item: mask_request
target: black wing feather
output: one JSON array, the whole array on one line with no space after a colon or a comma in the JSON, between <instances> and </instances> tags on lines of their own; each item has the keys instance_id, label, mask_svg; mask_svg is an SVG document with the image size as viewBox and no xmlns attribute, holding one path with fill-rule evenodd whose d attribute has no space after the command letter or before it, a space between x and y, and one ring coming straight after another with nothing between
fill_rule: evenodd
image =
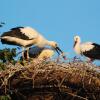
<instances>
[{"instance_id":1,"label":"black wing feather","mask_svg":"<svg viewBox=\"0 0 100 100\"><path fill-rule=\"evenodd\" d=\"M29 38L29 37L25 35L25 34L21 32L20 28L25 28L23 27L15 27L17 28L13 28L9 31L8 32L4 32L1 36L1 37L8 36L19 38L25 40L32 40L30 39Z\"/></svg>"},{"instance_id":2,"label":"black wing feather","mask_svg":"<svg viewBox=\"0 0 100 100\"><path fill-rule=\"evenodd\" d=\"M25 28L23 27L14 27L16 28L12 28L9 30L14 30L22 28Z\"/></svg>"}]
</instances>

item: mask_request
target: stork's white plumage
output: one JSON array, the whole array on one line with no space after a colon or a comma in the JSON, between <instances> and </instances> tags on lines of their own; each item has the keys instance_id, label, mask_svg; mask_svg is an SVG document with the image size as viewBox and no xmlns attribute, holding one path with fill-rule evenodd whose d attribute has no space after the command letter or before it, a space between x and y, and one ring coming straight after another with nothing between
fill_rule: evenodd
<instances>
[{"instance_id":1,"label":"stork's white plumage","mask_svg":"<svg viewBox=\"0 0 100 100\"><path fill-rule=\"evenodd\" d=\"M77 54L80 54L85 56L89 58L91 61L96 60L94 59L100 60L100 45L95 43L90 42L82 43L81 44L81 40L79 36L75 36L74 39L74 49Z\"/></svg>"},{"instance_id":2,"label":"stork's white plumage","mask_svg":"<svg viewBox=\"0 0 100 100\"><path fill-rule=\"evenodd\" d=\"M33 45L40 47L43 47L47 45L53 47L59 54L59 50L62 54L63 53L61 49L58 47L57 43L53 41L49 41L46 39L39 33L34 29L30 27L15 27L17 28L12 28L10 31L6 32L3 33L0 38L1 38L1 42L4 44L14 45L21 46L25 48L29 47ZM22 55L23 57L24 59L24 55ZM62 57L65 58L65 56Z\"/></svg>"}]
</instances>

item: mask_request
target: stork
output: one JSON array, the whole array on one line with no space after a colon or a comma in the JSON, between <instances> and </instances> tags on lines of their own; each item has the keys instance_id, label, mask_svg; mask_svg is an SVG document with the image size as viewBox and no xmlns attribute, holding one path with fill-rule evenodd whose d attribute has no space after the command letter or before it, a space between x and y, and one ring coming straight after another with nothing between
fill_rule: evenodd
<instances>
[{"instance_id":1,"label":"stork","mask_svg":"<svg viewBox=\"0 0 100 100\"><path fill-rule=\"evenodd\" d=\"M10 31L6 32L3 33L0 38L3 45L4 44L15 45L20 46L24 49L27 49L27 58L29 58L28 51L27 47L28 48L33 45L37 46L41 48L45 46L50 46L56 50L58 54L59 52L59 54L61 53L63 58L65 59L65 57L62 51L58 46L58 44L54 41L49 41L46 39L39 33L34 29L30 27L17 27L10 29ZM24 52L22 52L22 56L24 60Z\"/></svg>"},{"instance_id":2,"label":"stork","mask_svg":"<svg viewBox=\"0 0 100 100\"><path fill-rule=\"evenodd\" d=\"M100 45L95 43L89 42L81 43L81 40L79 36L75 36L74 39L74 49L77 54L80 54L85 56L90 59L89 60L89 61L100 60Z\"/></svg>"},{"instance_id":3,"label":"stork","mask_svg":"<svg viewBox=\"0 0 100 100\"><path fill-rule=\"evenodd\" d=\"M43 59L50 58L54 55L55 51L54 53L55 50L51 48L45 47L40 48L37 46L33 46L35 47L29 48L29 52L27 53L29 53L29 57L34 58ZM27 54L25 50L24 55L25 59L27 59Z\"/></svg>"}]
</instances>

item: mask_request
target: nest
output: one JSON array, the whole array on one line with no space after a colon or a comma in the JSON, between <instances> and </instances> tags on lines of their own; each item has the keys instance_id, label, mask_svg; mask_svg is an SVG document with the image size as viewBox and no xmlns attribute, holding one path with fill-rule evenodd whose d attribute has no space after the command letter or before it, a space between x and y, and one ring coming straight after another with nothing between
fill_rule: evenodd
<instances>
[{"instance_id":1,"label":"nest","mask_svg":"<svg viewBox=\"0 0 100 100\"><path fill-rule=\"evenodd\" d=\"M58 63L54 61L49 61L34 59L36 60L31 61L27 63L23 66L19 63L14 64L16 65L9 64L5 67L7 67L7 69L3 71L0 71L0 95L10 95L11 99L14 100L14 97L19 98L21 98L16 100L100 100L100 68L90 63L85 62L81 61L73 61L65 63L63 62Z\"/></svg>"}]
</instances>

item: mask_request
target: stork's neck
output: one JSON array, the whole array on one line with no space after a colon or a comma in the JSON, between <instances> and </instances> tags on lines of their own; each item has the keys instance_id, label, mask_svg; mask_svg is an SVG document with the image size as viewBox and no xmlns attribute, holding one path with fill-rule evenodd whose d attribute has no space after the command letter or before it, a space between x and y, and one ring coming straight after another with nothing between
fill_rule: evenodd
<instances>
[{"instance_id":1,"label":"stork's neck","mask_svg":"<svg viewBox=\"0 0 100 100\"><path fill-rule=\"evenodd\" d=\"M51 42L53 41L49 41L47 39L45 43L47 43L45 45L51 46Z\"/></svg>"},{"instance_id":2,"label":"stork's neck","mask_svg":"<svg viewBox=\"0 0 100 100\"><path fill-rule=\"evenodd\" d=\"M77 41L74 47L74 49L77 54L81 54L80 45L80 41Z\"/></svg>"},{"instance_id":3,"label":"stork's neck","mask_svg":"<svg viewBox=\"0 0 100 100\"><path fill-rule=\"evenodd\" d=\"M38 42L38 40L36 44L38 47L42 47L41 48L47 45L48 45L49 47L50 43L48 40L44 39Z\"/></svg>"}]
</instances>

